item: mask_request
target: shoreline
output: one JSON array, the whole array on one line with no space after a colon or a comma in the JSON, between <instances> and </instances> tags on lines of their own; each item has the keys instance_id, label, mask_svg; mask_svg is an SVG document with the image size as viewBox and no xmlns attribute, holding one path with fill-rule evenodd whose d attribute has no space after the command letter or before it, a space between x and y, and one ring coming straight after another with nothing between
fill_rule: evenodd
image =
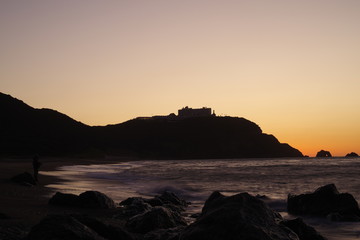
<instances>
[{"instance_id":1,"label":"shoreline","mask_svg":"<svg viewBox=\"0 0 360 240\"><path fill-rule=\"evenodd\" d=\"M11 181L11 178L16 175L25 172L33 173L32 164L32 159L18 158L8 158L0 160L1 177L0 178L0 214L4 214L8 219L0 219L0 225L5 226L18 227L25 231L28 230L35 225L42 219L49 214L60 210L49 206L48 202L52 195L56 193L57 190L46 186L57 183L61 181L60 177L46 175L42 174L42 171L54 171L63 166L73 165L102 164L119 161L120 159L108 161L110 160L101 161L92 159L46 158L41 158L42 165L39 172L39 183L35 186L25 186Z\"/></svg>"},{"instance_id":2,"label":"shoreline","mask_svg":"<svg viewBox=\"0 0 360 240\"><path fill-rule=\"evenodd\" d=\"M62 162L53 160L50 162L43 165L39 173L39 183L35 186L25 186L12 182L11 178L16 175L24 172L28 172L32 174L32 159L2 159L0 162L1 175L0 182L0 189L2 194L0 196L0 213L4 214L10 219L2 219L0 223L5 224L21 226L26 229L38 223L41 219L47 215L49 211L48 204L48 200L49 198L55 190L44 186L59 181L59 178L51 176L45 176L41 174L41 170L54 170L58 167L63 166Z\"/></svg>"},{"instance_id":3,"label":"shoreline","mask_svg":"<svg viewBox=\"0 0 360 240\"><path fill-rule=\"evenodd\" d=\"M0 189L2 194L0 194L0 213L7 215L10 219L0 219L0 230L8 227L10 229L20 229L27 232L49 214L69 214L73 213L94 214L101 217L103 211L97 212L97 211L82 209L75 209L53 206L48 204L49 199L59 190L47 186L64 181L61 176L49 175L43 172L52 171L57 171L60 167L76 165L89 165L94 164L98 165L107 164L112 164L122 162L137 161L133 159L116 158L106 159L93 159L71 158L44 158L39 159L43 164L40 169L39 176L39 185L31 187L23 186L12 182L10 178L25 171L32 173L32 158L12 159L0 159L0 166L1 171L0 180ZM329 239L337 239L330 235L345 236L344 234L354 233L357 224L333 223L329 224L314 218L307 219L317 230L330 236ZM277 205L270 207L276 211L281 212ZM340 229L335 230L329 228L329 225ZM101 189L97 189L102 192Z\"/></svg>"}]
</instances>

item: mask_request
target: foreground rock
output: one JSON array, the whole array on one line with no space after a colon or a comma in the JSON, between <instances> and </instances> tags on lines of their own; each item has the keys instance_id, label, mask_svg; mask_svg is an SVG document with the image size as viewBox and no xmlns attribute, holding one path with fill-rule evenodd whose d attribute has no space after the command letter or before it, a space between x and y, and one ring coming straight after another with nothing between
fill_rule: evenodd
<instances>
[{"instance_id":1,"label":"foreground rock","mask_svg":"<svg viewBox=\"0 0 360 240\"><path fill-rule=\"evenodd\" d=\"M158 229L163 229L174 228L180 226L186 226L187 224L184 218L180 216L177 212L171 211L170 209L163 207L153 207L151 210L147 211L142 214L137 215L133 217L128 221L127 226L134 232L142 233L146 233Z\"/></svg>"},{"instance_id":2,"label":"foreground rock","mask_svg":"<svg viewBox=\"0 0 360 240\"><path fill-rule=\"evenodd\" d=\"M312 227L305 224L304 221L300 218L295 218L297 219L283 221L281 224L282 224L289 228L297 234L300 240L327 240L322 236Z\"/></svg>"},{"instance_id":3,"label":"foreground rock","mask_svg":"<svg viewBox=\"0 0 360 240\"><path fill-rule=\"evenodd\" d=\"M181 233L185 228L184 226L181 226L179 227L167 229L161 229L153 231L150 232L144 235L144 240L179 240L179 237Z\"/></svg>"},{"instance_id":4,"label":"foreground rock","mask_svg":"<svg viewBox=\"0 0 360 240\"><path fill-rule=\"evenodd\" d=\"M73 194L65 194L60 192L56 192L56 194L49 200L49 204L54 205L64 206L71 207L79 207L80 205L79 198L77 195Z\"/></svg>"},{"instance_id":5,"label":"foreground rock","mask_svg":"<svg viewBox=\"0 0 360 240\"><path fill-rule=\"evenodd\" d=\"M133 240L134 238L128 233L120 227L115 227L104 223L98 220L83 216L52 215L50 215L44 219L38 224L34 226L28 235L28 240L47 240L52 239L61 240L65 239L80 240L106 240L104 239L113 240L119 239L126 240Z\"/></svg>"},{"instance_id":6,"label":"foreground rock","mask_svg":"<svg viewBox=\"0 0 360 240\"><path fill-rule=\"evenodd\" d=\"M182 215L182 210L188 203L172 193L168 192L150 199L137 198L130 198L122 202L119 207L105 210L86 211L87 215L79 215L84 209L71 215L50 215L45 218L31 230L26 239L31 240L46 240L50 239L63 240L67 239L82 240L193 240L241 240L245 239L252 240L325 240L314 229L308 226L300 219L284 221L279 213L272 210L258 197L254 197L246 193L239 194L227 197L218 192L214 192L206 202L200 215L195 222L188 226ZM88 192L78 195L56 193L48 203L68 206L72 202L77 202L74 206L81 206L84 197L91 207L104 208L103 203L107 203L107 199L101 195L100 200L94 204L91 199L98 199L99 192Z\"/></svg>"},{"instance_id":7,"label":"foreground rock","mask_svg":"<svg viewBox=\"0 0 360 240\"><path fill-rule=\"evenodd\" d=\"M116 207L114 201L110 198L104 194L100 192L96 191L87 191L85 192L80 194L79 197L79 201L81 205L82 206L86 208L101 208L103 209L114 208Z\"/></svg>"},{"instance_id":8,"label":"foreground rock","mask_svg":"<svg viewBox=\"0 0 360 240\"><path fill-rule=\"evenodd\" d=\"M124 207L118 212L118 218L125 217L132 217L150 210L152 207L147 201L146 199L139 197L131 197L121 202L120 205Z\"/></svg>"},{"instance_id":9,"label":"foreground rock","mask_svg":"<svg viewBox=\"0 0 360 240\"><path fill-rule=\"evenodd\" d=\"M16 223L14 226L8 225L3 225L1 222L0 227L0 239L3 240L24 240L26 236L27 232L25 230L24 232L23 226L16 226Z\"/></svg>"},{"instance_id":10,"label":"foreground rock","mask_svg":"<svg viewBox=\"0 0 360 240\"><path fill-rule=\"evenodd\" d=\"M11 178L12 181L26 186L31 186L36 185L36 182L34 178L31 173L25 172L20 174L19 174Z\"/></svg>"},{"instance_id":11,"label":"foreground rock","mask_svg":"<svg viewBox=\"0 0 360 240\"><path fill-rule=\"evenodd\" d=\"M58 192L49 200L49 204L62 206L73 207L94 208L107 209L111 208L115 208L116 206L113 200L104 194L100 192L96 191L87 191L83 193L82 192L79 196L72 194L66 194Z\"/></svg>"},{"instance_id":12,"label":"foreground rock","mask_svg":"<svg viewBox=\"0 0 360 240\"><path fill-rule=\"evenodd\" d=\"M168 191L164 191L160 196L155 196L154 198L148 199L140 197L132 197L125 200L120 203L120 205L125 207L121 210L123 215L131 217L148 211L154 207L164 207L170 210L179 214L184 212L189 203L179 197L173 193Z\"/></svg>"},{"instance_id":13,"label":"foreground rock","mask_svg":"<svg viewBox=\"0 0 360 240\"><path fill-rule=\"evenodd\" d=\"M188 203L171 192L165 192L161 195L151 199L147 199L136 197L127 199L121 203L121 207L116 208L112 200L102 193L94 191L89 191L78 195L71 194L57 193L49 200L49 204L62 206L73 207L72 212L82 213L75 210L83 208L111 209L104 211L90 211L86 213L94 216L90 217L86 215L55 215L49 216L43 220L30 231L28 238L29 240L36 239L84 239L130 240L134 239L169 240L177 240L180 233L187 225L185 220L180 214Z\"/></svg>"},{"instance_id":14,"label":"foreground rock","mask_svg":"<svg viewBox=\"0 0 360 240\"><path fill-rule=\"evenodd\" d=\"M332 157L331 153L328 151L322 150L318 152L316 156L317 157Z\"/></svg>"},{"instance_id":15,"label":"foreground rock","mask_svg":"<svg viewBox=\"0 0 360 240\"><path fill-rule=\"evenodd\" d=\"M94 231L78 221L74 218L70 216L55 215L53 216L49 216L42 220L38 225L34 226L28 236L28 240L37 240L60 239L77 239L100 240L105 240Z\"/></svg>"},{"instance_id":16,"label":"foreground rock","mask_svg":"<svg viewBox=\"0 0 360 240\"><path fill-rule=\"evenodd\" d=\"M348 193L339 193L335 185L334 184L331 184L321 187L312 193L297 195L289 195L287 205L288 212L293 214L308 215L322 216L323 217L328 216L328 218L334 221L360 221L360 212L358 204L354 197Z\"/></svg>"},{"instance_id":17,"label":"foreground rock","mask_svg":"<svg viewBox=\"0 0 360 240\"><path fill-rule=\"evenodd\" d=\"M143 198L139 197L132 197L125 200L120 203L120 205L130 205L137 201L141 201L146 203L149 204L154 207L157 206L162 206L166 204L172 204L177 206L186 207L187 207L189 203L177 196L174 192L165 191L159 196L155 196L154 198L148 199Z\"/></svg>"},{"instance_id":18,"label":"foreground rock","mask_svg":"<svg viewBox=\"0 0 360 240\"><path fill-rule=\"evenodd\" d=\"M0 219L10 219L10 217L3 213L0 213Z\"/></svg>"},{"instance_id":19,"label":"foreground rock","mask_svg":"<svg viewBox=\"0 0 360 240\"><path fill-rule=\"evenodd\" d=\"M173 193L168 191L164 191L163 194L157 197L154 198L157 199L158 199L165 204L172 204L177 206L186 207L188 206L188 201L187 203L184 199L180 199L177 195Z\"/></svg>"},{"instance_id":20,"label":"foreground rock","mask_svg":"<svg viewBox=\"0 0 360 240\"><path fill-rule=\"evenodd\" d=\"M105 238L105 239L114 240L131 240L135 238L129 233L129 232L125 230L125 228L122 223L111 221L110 222L105 219L101 219L101 220L94 218L93 218L86 216L75 216L76 219L80 222L93 230L98 234Z\"/></svg>"},{"instance_id":21,"label":"foreground rock","mask_svg":"<svg viewBox=\"0 0 360 240\"><path fill-rule=\"evenodd\" d=\"M180 236L180 240L239 240L244 239L265 240L295 240L299 239L295 233L283 224L279 224L282 220L281 216L277 213L268 208L264 202L246 193L237 194L233 196L227 197L218 192L214 192L205 203L200 217L192 224L185 229Z\"/></svg>"}]
</instances>

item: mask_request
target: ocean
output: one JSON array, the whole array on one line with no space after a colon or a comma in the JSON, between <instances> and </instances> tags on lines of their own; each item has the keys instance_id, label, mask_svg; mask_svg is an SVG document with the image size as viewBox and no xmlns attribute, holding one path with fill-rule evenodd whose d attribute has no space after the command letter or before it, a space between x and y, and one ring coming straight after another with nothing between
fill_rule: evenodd
<instances>
[{"instance_id":1,"label":"ocean","mask_svg":"<svg viewBox=\"0 0 360 240\"><path fill-rule=\"evenodd\" d=\"M80 165L63 166L56 171L40 173L48 175L55 175L63 180L58 183L47 186L62 192L78 194L87 190L96 190L105 193L117 202L133 196L150 197L160 194L165 190L171 191L192 203L188 210L188 214L200 212L204 202L213 191L219 191L225 195L232 195L243 192L247 192L253 195L264 195L271 199L267 203L274 209L280 212L284 218L295 218L286 212L286 200L289 193L296 194L311 192L324 185L334 183L340 192L350 192L359 202L360 198L360 184L358 180L360 172L360 158L281 158L279 159L247 159L193 160L157 160L135 161L123 161L112 164ZM330 240L340 239L345 240L351 240L360 239L360 223L338 222L331 222L326 219L305 217L305 221Z\"/></svg>"}]
</instances>

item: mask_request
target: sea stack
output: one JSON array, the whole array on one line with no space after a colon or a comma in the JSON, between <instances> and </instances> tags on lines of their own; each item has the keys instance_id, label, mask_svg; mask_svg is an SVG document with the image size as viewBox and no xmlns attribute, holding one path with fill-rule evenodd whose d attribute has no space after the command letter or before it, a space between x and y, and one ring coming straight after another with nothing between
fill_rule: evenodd
<instances>
[{"instance_id":1,"label":"sea stack","mask_svg":"<svg viewBox=\"0 0 360 240\"><path fill-rule=\"evenodd\" d=\"M332 157L331 153L328 151L322 150L318 152L316 156L317 157Z\"/></svg>"}]
</instances>

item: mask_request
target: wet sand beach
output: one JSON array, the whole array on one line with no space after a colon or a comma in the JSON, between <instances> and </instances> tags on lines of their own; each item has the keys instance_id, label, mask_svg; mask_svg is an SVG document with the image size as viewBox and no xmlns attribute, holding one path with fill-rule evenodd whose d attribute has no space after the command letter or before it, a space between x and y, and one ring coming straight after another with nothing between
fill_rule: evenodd
<instances>
[{"instance_id":1,"label":"wet sand beach","mask_svg":"<svg viewBox=\"0 0 360 240\"><path fill-rule=\"evenodd\" d=\"M33 173L32 164L32 158L27 159L24 158L20 159L1 159L0 162L0 213L8 217L7 219L0 219L1 226L17 226L26 231L36 224L48 214L53 213L60 210L48 205L49 198L56 192L56 190L45 186L52 184L56 184L60 179L54 176L49 176L42 174L42 171L54 171L59 167L67 165L80 164L90 164L96 162L91 160L55 158L39 159L42 163L39 173L39 183L35 186L27 186L12 182L11 178L16 175L25 172Z\"/></svg>"},{"instance_id":2,"label":"wet sand beach","mask_svg":"<svg viewBox=\"0 0 360 240\"><path fill-rule=\"evenodd\" d=\"M34 225L48 213L48 200L54 191L52 189L45 187L46 185L57 181L57 177L45 176L41 175L41 170L53 170L64 163L58 160L54 160L47 162L42 167L40 170L38 186L26 186L15 183L11 181L11 178L16 175L25 172L32 173L32 159L6 159L0 161L1 176L0 179L0 212L9 217L9 220L1 220L3 224L8 223L23 225L27 227Z\"/></svg>"}]
</instances>

